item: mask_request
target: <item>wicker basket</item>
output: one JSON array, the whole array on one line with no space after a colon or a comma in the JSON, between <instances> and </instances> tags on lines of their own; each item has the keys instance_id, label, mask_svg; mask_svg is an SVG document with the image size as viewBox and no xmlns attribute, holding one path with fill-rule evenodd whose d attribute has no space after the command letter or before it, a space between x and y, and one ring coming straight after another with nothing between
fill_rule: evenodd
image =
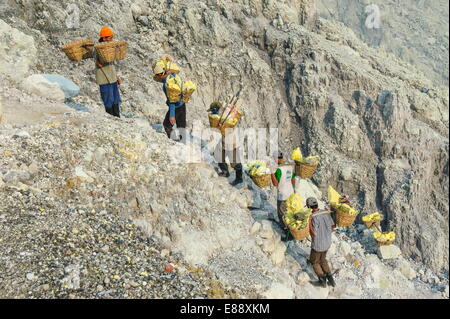
<instances>
[{"instance_id":1,"label":"wicker basket","mask_svg":"<svg viewBox=\"0 0 450 319\"><path fill-rule=\"evenodd\" d=\"M380 220L374 221L363 221L363 224L369 229L373 228L377 228L379 231L381 226L381 222L384 218L382 214Z\"/></svg>"},{"instance_id":2,"label":"wicker basket","mask_svg":"<svg viewBox=\"0 0 450 319\"><path fill-rule=\"evenodd\" d=\"M295 240L301 240L308 237L309 235L309 229L308 224L307 226L300 230L297 230L293 228L289 227L291 233Z\"/></svg>"},{"instance_id":3,"label":"wicker basket","mask_svg":"<svg viewBox=\"0 0 450 319\"><path fill-rule=\"evenodd\" d=\"M167 95L169 102L174 103L176 103L180 101L181 100L181 96L182 92L179 90L174 89L170 88L167 88Z\"/></svg>"},{"instance_id":4,"label":"wicker basket","mask_svg":"<svg viewBox=\"0 0 450 319\"><path fill-rule=\"evenodd\" d=\"M223 136L227 135L226 134L226 129L233 129L238 124L240 119L242 116L242 114L238 111L234 116L235 119L236 117L238 121L234 124L232 124L228 122L225 121L225 117L222 118L219 122L220 130Z\"/></svg>"},{"instance_id":5,"label":"wicker basket","mask_svg":"<svg viewBox=\"0 0 450 319\"><path fill-rule=\"evenodd\" d=\"M183 95L183 99L181 100L185 103L188 103L194 91L193 90L191 91L186 91Z\"/></svg>"},{"instance_id":6,"label":"wicker basket","mask_svg":"<svg viewBox=\"0 0 450 319\"><path fill-rule=\"evenodd\" d=\"M365 226L369 229L374 228L372 227L379 228L381 227L381 220L377 220L379 221L365 221L363 222Z\"/></svg>"},{"instance_id":7,"label":"wicker basket","mask_svg":"<svg viewBox=\"0 0 450 319\"><path fill-rule=\"evenodd\" d=\"M395 240L384 241L380 241L376 240L377 245L378 247L383 246L391 245L394 241Z\"/></svg>"},{"instance_id":8,"label":"wicker basket","mask_svg":"<svg viewBox=\"0 0 450 319\"><path fill-rule=\"evenodd\" d=\"M94 42L89 40L79 40L72 42L68 43L61 47L61 49L71 61L79 62L79 61L93 57L93 54Z\"/></svg>"},{"instance_id":9,"label":"wicker basket","mask_svg":"<svg viewBox=\"0 0 450 319\"><path fill-rule=\"evenodd\" d=\"M128 44L127 42L119 41L115 41L111 42L103 42L95 45L95 49L100 57L100 61L106 63L110 63L115 61L125 59L126 55Z\"/></svg>"},{"instance_id":10,"label":"wicker basket","mask_svg":"<svg viewBox=\"0 0 450 319\"><path fill-rule=\"evenodd\" d=\"M211 113L209 113L209 117L210 127L213 128L218 128L219 124L219 119L217 118L213 118Z\"/></svg>"},{"instance_id":11,"label":"wicker basket","mask_svg":"<svg viewBox=\"0 0 450 319\"><path fill-rule=\"evenodd\" d=\"M303 179L306 178L312 178L313 175L316 170L318 165L308 165L310 164L296 162L295 167L295 171L296 175Z\"/></svg>"},{"instance_id":12,"label":"wicker basket","mask_svg":"<svg viewBox=\"0 0 450 319\"><path fill-rule=\"evenodd\" d=\"M350 215L347 213L339 209L337 209L336 214L336 223L338 227L340 227L351 226L354 222L356 218L357 215Z\"/></svg>"},{"instance_id":13,"label":"wicker basket","mask_svg":"<svg viewBox=\"0 0 450 319\"><path fill-rule=\"evenodd\" d=\"M226 122L221 125L220 126L220 130L222 135L225 136L226 134L226 130L228 129L232 129L236 126L239 121L234 124L233 124Z\"/></svg>"},{"instance_id":14,"label":"wicker basket","mask_svg":"<svg viewBox=\"0 0 450 319\"><path fill-rule=\"evenodd\" d=\"M263 188L271 185L271 175L269 174L264 174L266 175L256 176L251 176L251 177L253 181L258 187Z\"/></svg>"}]
</instances>

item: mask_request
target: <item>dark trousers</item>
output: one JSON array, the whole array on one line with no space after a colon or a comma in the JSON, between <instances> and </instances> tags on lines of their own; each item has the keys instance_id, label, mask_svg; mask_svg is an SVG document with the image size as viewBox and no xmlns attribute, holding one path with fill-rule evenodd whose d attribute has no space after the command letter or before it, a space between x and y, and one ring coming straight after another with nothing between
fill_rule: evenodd
<instances>
[{"instance_id":1,"label":"dark trousers","mask_svg":"<svg viewBox=\"0 0 450 319\"><path fill-rule=\"evenodd\" d=\"M284 229L286 230L287 228L284 222L284 218L283 218L287 210L287 201L285 201L277 200L277 212L280 226Z\"/></svg>"},{"instance_id":2,"label":"dark trousers","mask_svg":"<svg viewBox=\"0 0 450 319\"><path fill-rule=\"evenodd\" d=\"M184 105L177 108L175 108L175 117L177 128L180 128L185 129L186 127L186 105ZM168 111L165 117L163 124L166 133L169 138L171 137L171 134L173 130L173 126L170 122L169 120L170 116L170 111Z\"/></svg>"},{"instance_id":3,"label":"dark trousers","mask_svg":"<svg viewBox=\"0 0 450 319\"><path fill-rule=\"evenodd\" d=\"M317 276L322 277L327 274L330 274L331 272L329 265L326 259L326 257L327 251L323 252L318 252L313 249L311 249L310 257L310 261L315 272Z\"/></svg>"},{"instance_id":4,"label":"dark trousers","mask_svg":"<svg viewBox=\"0 0 450 319\"><path fill-rule=\"evenodd\" d=\"M100 94L107 113L117 117L120 117L120 107L119 105L121 101L120 96L119 88L117 82L113 82L115 83L100 85Z\"/></svg>"},{"instance_id":5,"label":"dark trousers","mask_svg":"<svg viewBox=\"0 0 450 319\"><path fill-rule=\"evenodd\" d=\"M225 140L223 136L220 143L219 141L214 150L214 157L216 162L220 164L224 164L227 165L226 162L226 158L228 158L230 162L231 167L235 169L238 169L238 167L242 167L241 149L239 147L228 150L226 149Z\"/></svg>"},{"instance_id":6,"label":"dark trousers","mask_svg":"<svg viewBox=\"0 0 450 319\"><path fill-rule=\"evenodd\" d=\"M242 166L241 164L241 160L239 155L239 151L238 149L234 149L230 151L228 150L222 149L222 163L226 163L226 158L228 157L230 161L230 164L232 168L236 169L237 166Z\"/></svg>"}]
</instances>

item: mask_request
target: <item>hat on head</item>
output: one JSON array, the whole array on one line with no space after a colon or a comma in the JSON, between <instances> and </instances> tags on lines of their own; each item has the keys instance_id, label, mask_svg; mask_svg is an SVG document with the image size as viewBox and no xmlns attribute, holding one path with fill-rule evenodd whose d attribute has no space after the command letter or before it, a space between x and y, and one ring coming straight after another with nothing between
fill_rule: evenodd
<instances>
[{"instance_id":1,"label":"hat on head","mask_svg":"<svg viewBox=\"0 0 450 319\"><path fill-rule=\"evenodd\" d=\"M153 70L154 75L164 73L165 71L163 67L159 65L156 65Z\"/></svg>"},{"instance_id":2,"label":"hat on head","mask_svg":"<svg viewBox=\"0 0 450 319\"><path fill-rule=\"evenodd\" d=\"M317 199L313 197L309 197L306 201L306 205L309 209L310 208L314 206L318 206L318 204Z\"/></svg>"},{"instance_id":3,"label":"hat on head","mask_svg":"<svg viewBox=\"0 0 450 319\"><path fill-rule=\"evenodd\" d=\"M274 151L273 153L273 157L280 159L284 158L283 157L283 153L280 151Z\"/></svg>"},{"instance_id":4,"label":"hat on head","mask_svg":"<svg viewBox=\"0 0 450 319\"><path fill-rule=\"evenodd\" d=\"M100 37L103 38L113 36L113 32L112 29L106 26L104 28L103 26L101 30L100 31Z\"/></svg>"}]
</instances>

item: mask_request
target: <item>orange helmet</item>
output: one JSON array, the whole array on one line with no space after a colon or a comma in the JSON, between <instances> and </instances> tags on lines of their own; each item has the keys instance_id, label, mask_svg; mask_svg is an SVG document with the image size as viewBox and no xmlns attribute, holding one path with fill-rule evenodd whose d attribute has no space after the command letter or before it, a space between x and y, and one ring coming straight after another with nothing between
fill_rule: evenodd
<instances>
[{"instance_id":1,"label":"orange helmet","mask_svg":"<svg viewBox=\"0 0 450 319\"><path fill-rule=\"evenodd\" d=\"M102 29L100 31L100 36L101 38L113 36L113 32L111 28L104 26L106 27L102 27Z\"/></svg>"}]
</instances>

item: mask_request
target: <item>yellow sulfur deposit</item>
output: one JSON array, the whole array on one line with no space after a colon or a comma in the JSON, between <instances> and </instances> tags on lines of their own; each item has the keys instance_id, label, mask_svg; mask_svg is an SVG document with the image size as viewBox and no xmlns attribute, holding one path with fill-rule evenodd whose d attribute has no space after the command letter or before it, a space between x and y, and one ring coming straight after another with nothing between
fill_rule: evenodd
<instances>
[{"instance_id":1,"label":"yellow sulfur deposit","mask_svg":"<svg viewBox=\"0 0 450 319\"><path fill-rule=\"evenodd\" d=\"M320 161L320 157L317 155L312 156L304 157L299 147L293 150L291 158L297 163L302 163L310 165L318 165Z\"/></svg>"},{"instance_id":2,"label":"yellow sulfur deposit","mask_svg":"<svg viewBox=\"0 0 450 319\"><path fill-rule=\"evenodd\" d=\"M258 160L254 161L253 161L247 164L248 168L251 169L255 166L266 166L266 162Z\"/></svg>"},{"instance_id":3,"label":"yellow sulfur deposit","mask_svg":"<svg viewBox=\"0 0 450 319\"><path fill-rule=\"evenodd\" d=\"M383 233L376 231L378 232L374 232L373 235L374 239L380 242L394 241L396 236L394 232Z\"/></svg>"},{"instance_id":4,"label":"yellow sulfur deposit","mask_svg":"<svg viewBox=\"0 0 450 319\"><path fill-rule=\"evenodd\" d=\"M168 59L165 58L158 61L157 61L152 65L152 69L155 69L156 66L160 66L162 68L166 71L169 71L176 74L180 72L180 68L176 63L171 61Z\"/></svg>"},{"instance_id":5,"label":"yellow sulfur deposit","mask_svg":"<svg viewBox=\"0 0 450 319\"><path fill-rule=\"evenodd\" d=\"M303 210L302 199L302 198L299 194L295 193L292 193L287 200L287 211L290 212L297 213Z\"/></svg>"},{"instance_id":6,"label":"yellow sulfur deposit","mask_svg":"<svg viewBox=\"0 0 450 319\"><path fill-rule=\"evenodd\" d=\"M257 160L249 163L247 165L249 169L249 175L252 176L260 176L268 174L270 174L270 170L267 166L266 162Z\"/></svg>"},{"instance_id":7,"label":"yellow sulfur deposit","mask_svg":"<svg viewBox=\"0 0 450 319\"><path fill-rule=\"evenodd\" d=\"M317 155L313 156L310 156L303 159L302 162L303 163L310 165L318 165L320 161L320 157Z\"/></svg>"},{"instance_id":8,"label":"yellow sulfur deposit","mask_svg":"<svg viewBox=\"0 0 450 319\"><path fill-rule=\"evenodd\" d=\"M252 176L261 176L263 175L270 174L270 170L268 168L264 167L255 167L251 169L249 173L251 177Z\"/></svg>"},{"instance_id":9,"label":"yellow sulfur deposit","mask_svg":"<svg viewBox=\"0 0 450 319\"><path fill-rule=\"evenodd\" d=\"M362 220L363 222L378 221L382 220L382 215L380 213L376 212L375 213L369 214L365 216L362 217Z\"/></svg>"},{"instance_id":10,"label":"yellow sulfur deposit","mask_svg":"<svg viewBox=\"0 0 450 319\"><path fill-rule=\"evenodd\" d=\"M238 120L238 118L228 118L226 121L226 123L234 125L237 124Z\"/></svg>"},{"instance_id":11,"label":"yellow sulfur deposit","mask_svg":"<svg viewBox=\"0 0 450 319\"><path fill-rule=\"evenodd\" d=\"M329 186L328 189L328 200L331 205L334 206L339 203L340 195L332 186Z\"/></svg>"},{"instance_id":12,"label":"yellow sulfur deposit","mask_svg":"<svg viewBox=\"0 0 450 319\"><path fill-rule=\"evenodd\" d=\"M193 93L197 88L196 84L191 81L186 81L188 82L184 82L182 90L183 96L183 101L184 103L188 103Z\"/></svg>"},{"instance_id":13,"label":"yellow sulfur deposit","mask_svg":"<svg viewBox=\"0 0 450 319\"><path fill-rule=\"evenodd\" d=\"M296 162L301 162L303 158L302 153L299 147L295 149L292 154L292 160L294 160Z\"/></svg>"},{"instance_id":14,"label":"yellow sulfur deposit","mask_svg":"<svg viewBox=\"0 0 450 319\"><path fill-rule=\"evenodd\" d=\"M175 90L181 92L182 90L182 84L181 80L179 76L175 76L173 77L169 77L166 82L166 86L168 90L169 89Z\"/></svg>"},{"instance_id":15,"label":"yellow sulfur deposit","mask_svg":"<svg viewBox=\"0 0 450 319\"><path fill-rule=\"evenodd\" d=\"M349 215L354 216L358 215L358 212L352 207L347 204L339 204L336 208L348 214Z\"/></svg>"},{"instance_id":16,"label":"yellow sulfur deposit","mask_svg":"<svg viewBox=\"0 0 450 319\"><path fill-rule=\"evenodd\" d=\"M196 84L191 81L186 81L185 83L184 81L183 88L183 94L185 94L187 92L192 92L196 90L197 88Z\"/></svg>"},{"instance_id":17,"label":"yellow sulfur deposit","mask_svg":"<svg viewBox=\"0 0 450 319\"><path fill-rule=\"evenodd\" d=\"M300 230L308 226L309 218L311 214L311 209L307 209L303 210L303 209L297 212L291 211L287 212L284 217L284 221L286 225L294 229L299 230ZM297 219L296 216L301 215L303 219Z\"/></svg>"}]
</instances>

